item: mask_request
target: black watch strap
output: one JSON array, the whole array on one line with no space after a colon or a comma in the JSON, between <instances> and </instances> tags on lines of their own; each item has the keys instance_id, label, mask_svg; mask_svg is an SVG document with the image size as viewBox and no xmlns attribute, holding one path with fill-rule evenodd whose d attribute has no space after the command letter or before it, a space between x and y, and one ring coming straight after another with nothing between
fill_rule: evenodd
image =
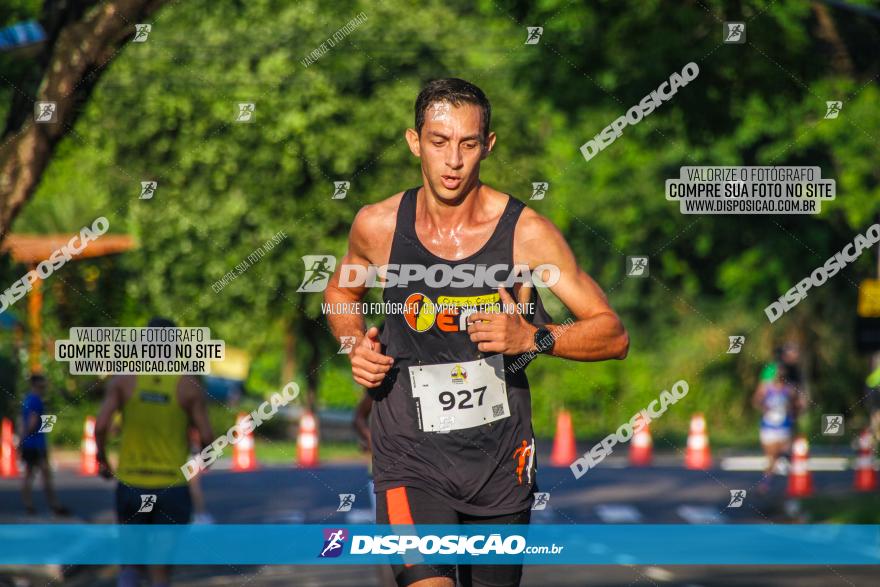
<instances>
[{"instance_id":1,"label":"black watch strap","mask_svg":"<svg viewBox=\"0 0 880 587\"><path fill-rule=\"evenodd\" d=\"M540 327L536 330L534 337L537 353L547 353L552 350L555 341L549 329Z\"/></svg>"}]
</instances>

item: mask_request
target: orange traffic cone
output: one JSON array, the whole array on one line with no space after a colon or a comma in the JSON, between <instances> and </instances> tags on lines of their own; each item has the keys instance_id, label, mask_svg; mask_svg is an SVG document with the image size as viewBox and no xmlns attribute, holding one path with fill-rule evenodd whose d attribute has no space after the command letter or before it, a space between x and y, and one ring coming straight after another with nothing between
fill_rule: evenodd
<instances>
[{"instance_id":1,"label":"orange traffic cone","mask_svg":"<svg viewBox=\"0 0 880 587\"><path fill-rule=\"evenodd\" d=\"M870 430L866 428L859 437L858 444L858 456L856 460L854 486L857 491L874 491L877 487L877 476L874 467L874 455L873 436Z\"/></svg>"},{"instance_id":2,"label":"orange traffic cone","mask_svg":"<svg viewBox=\"0 0 880 587\"><path fill-rule=\"evenodd\" d=\"M632 437L629 456L630 464L634 466L647 466L651 464L652 460L652 450L653 446L652 437L649 429L649 425L646 423L643 428Z\"/></svg>"},{"instance_id":3,"label":"orange traffic cone","mask_svg":"<svg viewBox=\"0 0 880 587\"><path fill-rule=\"evenodd\" d=\"M318 437L316 420L314 416L311 412L306 411L301 415L297 444L297 456L299 467L313 467L318 465L318 448L319 442Z\"/></svg>"},{"instance_id":4,"label":"orange traffic cone","mask_svg":"<svg viewBox=\"0 0 880 587\"><path fill-rule=\"evenodd\" d=\"M792 447L792 456L787 489L786 494L790 497L805 497L813 494L813 481L808 465L809 446L806 438L802 436L798 436L794 441Z\"/></svg>"},{"instance_id":5,"label":"orange traffic cone","mask_svg":"<svg viewBox=\"0 0 880 587\"><path fill-rule=\"evenodd\" d=\"M17 477L19 472L13 431L13 424L11 420L7 418L3 418L0 427L0 477Z\"/></svg>"},{"instance_id":6,"label":"orange traffic cone","mask_svg":"<svg viewBox=\"0 0 880 587\"><path fill-rule=\"evenodd\" d=\"M705 470L711 468L711 457L708 437L705 419L701 413L697 413L692 416L687 443L685 458L685 466L689 469Z\"/></svg>"},{"instance_id":7,"label":"orange traffic cone","mask_svg":"<svg viewBox=\"0 0 880 587\"><path fill-rule=\"evenodd\" d=\"M81 453L80 474L86 476L97 476L99 469L97 458L97 448L95 436L95 418L91 416L87 416L84 423L84 430L81 445Z\"/></svg>"},{"instance_id":8,"label":"orange traffic cone","mask_svg":"<svg viewBox=\"0 0 880 587\"><path fill-rule=\"evenodd\" d=\"M577 458L576 446L570 414L567 410L561 410L558 414L557 421L557 425L551 457L551 465L561 467L569 467Z\"/></svg>"},{"instance_id":9,"label":"orange traffic cone","mask_svg":"<svg viewBox=\"0 0 880 587\"><path fill-rule=\"evenodd\" d=\"M237 471L246 471L256 469L255 448L254 438L251 430L243 434L238 442L233 445L233 463L232 470ZM244 413L238 413L236 420L236 426L240 425L241 421L248 416Z\"/></svg>"}]
</instances>

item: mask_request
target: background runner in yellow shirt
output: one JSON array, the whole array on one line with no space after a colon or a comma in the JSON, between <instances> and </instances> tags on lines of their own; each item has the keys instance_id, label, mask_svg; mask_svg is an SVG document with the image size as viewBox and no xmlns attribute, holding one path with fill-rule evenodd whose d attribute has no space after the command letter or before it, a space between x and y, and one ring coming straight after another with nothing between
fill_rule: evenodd
<instances>
[{"instance_id":1,"label":"background runner in yellow shirt","mask_svg":"<svg viewBox=\"0 0 880 587\"><path fill-rule=\"evenodd\" d=\"M213 436L208 418L204 391L194 376L118 375L110 380L101 410L96 421L97 456L102 477L117 477L116 502L117 517L120 524L189 524L192 514L192 502L187 482L180 468L190 457L188 427L197 429L203 447L211 443ZM107 432L117 411L122 413L121 440L118 465L114 475L106 455ZM170 584L170 566L150 566L151 584L156 587ZM139 585L139 568L127 565L121 570L118 584L122 587ZM172 321L162 318L153 318L147 327L176 327Z\"/></svg>"}]
</instances>

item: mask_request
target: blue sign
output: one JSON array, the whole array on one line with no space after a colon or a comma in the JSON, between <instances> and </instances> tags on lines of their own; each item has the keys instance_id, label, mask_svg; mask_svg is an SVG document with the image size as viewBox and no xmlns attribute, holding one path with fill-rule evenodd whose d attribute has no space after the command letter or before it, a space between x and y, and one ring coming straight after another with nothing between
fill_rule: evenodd
<instances>
[{"instance_id":1,"label":"blue sign","mask_svg":"<svg viewBox=\"0 0 880 587\"><path fill-rule=\"evenodd\" d=\"M284 525L0 525L0 565L79 564L196 564L201 565L250 564L282 564L286 565L423 563L436 564L532 564L601 565L609 564L724 565L875 565L880 564L880 525L786 525L764 524L724 525L631 524L621 525L423 525L415 526L294 524Z\"/></svg>"},{"instance_id":2,"label":"blue sign","mask_svg":"<svg viewBox=\"0 0 880 587\"><path fill-rule=\"evenodd\" d=\"M41 25L36 20L30 20L0 29L0 50L9 50L45 41L45 33Z\"/></svg>"}]
</instances>

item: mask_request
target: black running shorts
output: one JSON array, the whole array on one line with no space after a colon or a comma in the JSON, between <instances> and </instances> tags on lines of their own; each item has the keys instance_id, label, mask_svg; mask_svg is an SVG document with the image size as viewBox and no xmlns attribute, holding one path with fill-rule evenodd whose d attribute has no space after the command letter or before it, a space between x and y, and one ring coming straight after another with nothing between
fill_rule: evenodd
<instances>
[{"instance_id":1,"label":"black running shorts","mask_svg":"<svg viewBox=\"0 0 880 587\"><path fill-rule=\"evenodd\" d=\"M440 500L424 490L401 486L377 493L377 523L382 525L417 524L459 524L463 525L484 524L529 524L531 509L512 514L493 516L476 516L457 512ZM417 581L433 577L448 577L455 581L457 573L458 585L465 587L519 587L522 574L522 564L502 565L458 565L433 565L427 564L407 565L401 564L392 566L398 586L407 586Z\"/></svg>"},{"instance_id":2,"label":"black running shorts","mask_svg":"<svg viewBox=\"0 0 880 587\"><path fill-rule=\"evenodd\" d=\"M118 482L116 490L116 502L117 520L119 524L186 524L190 523L193 507L189 487L185 485L166 488L137 488Z\"/></svg>"}]
</instances>

